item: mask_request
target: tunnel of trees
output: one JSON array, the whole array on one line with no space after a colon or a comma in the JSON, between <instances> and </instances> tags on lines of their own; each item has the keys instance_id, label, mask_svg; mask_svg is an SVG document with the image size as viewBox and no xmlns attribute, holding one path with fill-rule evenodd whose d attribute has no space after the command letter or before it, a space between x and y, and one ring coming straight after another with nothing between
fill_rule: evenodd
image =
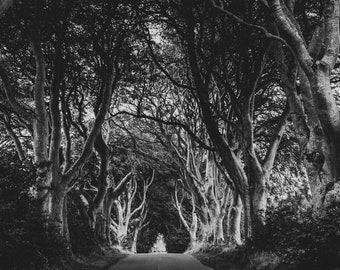
<instances>
[{"instance_id":1,"label":"tunnel of trees","mask_svg":"<svg viewBox=\"0 0 340 270\"><path fill-rule=\"evenodd\" d=\"M255 265L261 259L270 261L266 267L253 269L274 269L278 265L294 265L299 269L336 269L340 264L340 63L338 59L340 42L340 0L307 1L303 0L63 0L0 0L0 269L48 269L53 265L65 270L62 260L75 256L107 251L150 252L160 234L168 252L177 253L185 252L202 253L230 251L232 259Z\"/></svg>"}]
</instances>

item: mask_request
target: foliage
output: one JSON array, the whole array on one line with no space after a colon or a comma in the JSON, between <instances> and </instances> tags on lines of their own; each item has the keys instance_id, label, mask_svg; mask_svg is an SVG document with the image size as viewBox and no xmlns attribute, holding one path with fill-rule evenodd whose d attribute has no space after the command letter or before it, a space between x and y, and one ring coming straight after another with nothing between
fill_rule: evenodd
<instances>
[{"instance_id":1,"label":"foliage","mask_svg":"<svg viewBox=\"0 0 340 270\"><path fill-rule=\"evenodd\" d=\"M165 239L167 250L170 253L181 253L187 250L189 241L189 235L187 231L182 227L175 224L170 224L172 225L168 227L168 232Z\"/></svg>"},{"instance_id":2,"label":"foliage","mask_svg":"<svg viewBox=\"0 0 340 270\"><path fill-rule=\"evenodd\" d=\"M65 262L68 256L68 251L64 242L58 237L54 235L54 229L49 227L46 231L47 221L40 214L40 203L32 197L32 192L31 188L34 184L35 178L32 168L23 166L16 156L8 152L5 156L4 152L0 161L0 227L0 269L50 269L54 266L62 264Z\"/></svg>"},{"instance_id":3,"label":"foliage","mask_svg":"<svg viewBox=\"0 0 340 270\"><path fill-rule=\"evenodd\" d=\"M197 249L192 251L191 253L194 257L198 258L201 262L208 266L218 270L223 269L245 269L245 265L249 263L247 251L246 247L232 247L225 245L221 245L203 244Z\"/></svg>"},{"instance_id":4,"label":"foliage","mask_svg":"<svg viewBox=\"0 0 340 270\"><path fill-rule=\"evenodd\" d=\"M165 242L164 241L164 236L162 234L158 234L156 240L156 241L153 246L151 250L151 252L164 253L167 251Z\"/></svg>"},{"instance_id":5,"label":"foliage","mask_svg":"<svg viewBox=\"0 0 340 270\"><path fill-rule=\"evenodd\" d=\"M102 99L108 75L105 67L112 61L115 73L111 107L101 132L111 153L106 172L109 188L130 171L142 171L146 167L156 171L157 179L148 200L148 226L141 230L138 243L138 252L148 252L159 234L163 234L168 252L184 252L189 241L188 233L182 226L171 200L174 182L179 178L179 166L173 151L186 156L184 130L190 135L201 152L203 144L213 142L215 150L221 157L230 152L230 157L222 162L233 183L241 182L251 190L262 167L253 165L266 164L267 157L273 141L281 141L269 184L265 183L269 192L268 202L269 208L268 221L262 232L256 235L253 245L259 263L266 263L278 256L285 262L295 262L311 269L330 269L340 263L340 206L334 206L321 216L315 216L313 211L304 209L293 197L309 198L309 186L303 164L303 155L293 117L289 117L284 136L277 133L286 103L292 95L285 87L280 69L291 59L283 54L281 63L274 63L278 57L273 46L259 28L246 26L241 20L272 30L266 22L266 12L261 1L196 1L111 1L48 0L44 1L16 1L11 10L4 15L0 29L1 66L5 72L1 75L0 108L0 133L11 132L16 136L0 136L0 238L0 261L7 268L47 269L68 257L68 248L52 228L46 229L47 220L39 214L41 210L38 202L33 198L35 182L34 167L28 163L24 166L14 154L15 150L5 148L17 137L27 156L32 155L31 122L14 110L4 89L10 87L17 101L29 111L34 109L34 86L37 68L30 47L30 40L36 40L41 44L46 64L45 95L46 110L50 117L50 131L62 129L61 139L56 149L66 156L57 163L59 172L74 163L82 153L84 144ZM80 168L79 176L68 186L74 188L68 196L68 225L72 251L77 254L90 254L96 247L94 234L78 207L75 189L86 190L89 199L83 210L87 209L100 193L99 168L105 162L94 154ZM319 23L323 7L318 3L297 2L294 16L306 41L310 40L314 27ZM234 254L223 247L202 246L199 253ZM131 232L137 222L137 217L123 243L129 249L133 240ZM211 2L218 3L240 19L212 7ZM298 80L296 96L303 97L302 76ZM62 127L54 124L54 116L61 117ZM338 62L336 72L333 76L333 84L339 80ZM184 216L191 212L184 199ZM177 142L178 149L168 149ZM140 197L132 205L140 204ZM219 145L230 151L222 151ZM244 249L237 254L245 255Z\"/></svg>"},{"instance_id":6,"label":"foliage","mask_svg":"<svg viewBox=\"0 0 340 270\"><path fill-rule=\"evenodd\" d=\"M328 209L321 215L316 215L312 209L306 210L301 210L301 205L299 200L295 201L291 199L284 202L277 208L268 213L268 218L267 223L261 234L253 242L255 249L269 251L276 253L281 259L283 263L296 263L302 269L333 269L340 265L340 206L336 205Z\"/></svg>"},{"instance_id":7,"label":"foliage","mask_svg":"<svg viewBox=\"0 0 340 270\"><path fill-rule=\"evenodd\" d=\"M268 270L277 269L278 265L280 265L280 261L279 257L275 254L271 252L264 251L260 251L252 254L249 258L249 265L246 269L255 269L257 270L264 269Z\"/></svg>"},{"instance_id":8,"label":"foliage","mask_svg":"<svg viewBox=\"0 0 340 270\"><path fill-rule=\"evenodd\" d=\"M140 253L148 253L150 250L153 244L156 240L157 236L157 232L154 226L153 227L151 222L151 226L148 226L142 229L139 236L139 240L137 243L137 252Z\"/></svg>"}]
</instances>

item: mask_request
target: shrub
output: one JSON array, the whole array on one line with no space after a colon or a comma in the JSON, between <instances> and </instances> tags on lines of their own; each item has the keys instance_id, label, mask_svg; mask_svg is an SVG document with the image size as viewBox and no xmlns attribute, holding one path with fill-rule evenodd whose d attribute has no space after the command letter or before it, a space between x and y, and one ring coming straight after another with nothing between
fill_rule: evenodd
<instances>
[{"instance_id":1,"label":"shrub","mask_svg":"<svg viewBox=\"0 0 340 270\"><path fill-rule=\"evenodd\" d=\"M269 212L266 226L262 232L253 242L255 249L275 252L281 258L284 263L294 263L300 266L298 269L334 269L340 265L340 206L335 205L327 209L323 215L317 215L311 210L301 211L298 203L290 201L275 209Z\"/></svg>"},{"instance_id":2,"label":"shrub","mask_svg":"<svg viewBox=\"0 0 340 270\"><path fill-rule=\"evenodd\" d=\"M34 199L30 193L30 188L35 185L35 179L34 168L31 166L25 167L14 155L8 154L0 160L0 269L51 269L52 266L61 265L68 255L66 245L60 238L55 236L53 228L48 228L43 224L47 224L46 220L40 213L40 203Z\"/></svg>"}]
</instances>

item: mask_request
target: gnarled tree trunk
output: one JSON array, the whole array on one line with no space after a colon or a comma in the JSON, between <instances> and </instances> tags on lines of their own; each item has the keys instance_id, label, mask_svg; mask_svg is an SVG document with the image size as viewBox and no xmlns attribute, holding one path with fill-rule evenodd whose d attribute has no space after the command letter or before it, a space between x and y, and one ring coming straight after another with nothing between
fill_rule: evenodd
<instances>
[{"instance_id":1,"label":"gnarled tree trunk","mask_svg":"<svg viewBox=\"0 0 340 270\"><path fill-rule=\"evenodd\" d=\"M132 172L130 172L114 187L110 187L107 192L102 203L101 207L98 208L95 229L95 234L96 238L100 245L109 247L112 245L111 234L112 221L111 217L112 207L116 199L121 195L130 179Z\"/></svg>"},{"instance_id":2,"label":"gnarled tree trunk","mask_svg":"<svg viewBox=\"0 0 340 270\"><path fill-rule=\"evenodd\" d=\"M240 197L236 190L234 190L233 193L232 202L230 205L228 215L228 237L230 242L233 243L237 243L235 244L240 245L242 244L241 235L241 224L242 206L242 202Z\"/></svg>"},{"instance_id":3,"label":"gnarled tree trunk","mask_svg":"<svg viewBox=\"0 0 340 270\"><path fill-rule=\"evenodd\" d=\"M309 180L313 196L313 203L316 210L324 208L324 201L328 202L327 198L327 193L338 187L335 183L339 181L340 173L340 143L338 139L340 135L340 114L331 90L330 79L331 72L334 66L338 56L340 42L339 31L340 2L336 0L325 1L323 8L323 16L321 22L316 28L312 38L308 47L300 30L298 22L294 19L293 8L287 8L284 3L278 0L274 0L269 2L271 9L280 32L284 34L287 41L296 56L300 66L299 78L302 83L302 93L304 97L304 105L308 120L311 136L306 157ZM340 197L335 200L340 201ZM321 174L324 170L325 175Z\"/></svg>"}]
</instances>

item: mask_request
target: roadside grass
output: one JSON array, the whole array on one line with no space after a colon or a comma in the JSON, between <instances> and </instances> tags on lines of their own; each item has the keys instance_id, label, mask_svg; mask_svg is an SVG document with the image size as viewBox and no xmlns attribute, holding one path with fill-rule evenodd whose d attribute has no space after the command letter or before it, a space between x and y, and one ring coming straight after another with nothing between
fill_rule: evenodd
<instances>
[{"instance_id":1,"label":"roadside grass","mask_svg":"<svg viewBox=\"0 0 340 270\"><path fill-rule=\"evenodd\" d=\"M119 261L129 255L125 253L119 253L118 254L116 250L108 250L110 251L95 252L88 256L78 256L73 258L68 267L67 270L105 270L116 264Z\"/></svg>"},{"instance_id":2,"label":"roadside grass","mask_svg":"<svg viewBox=\"0 0 340 270\"><path fill-rule=\"evenodd\" d=\"M284 265L276 254L270 252L262 251L252 251L243 246L238 246L222 245L216 246L208 244L205 244L194 250L188 251L188 253L195 257L205 265L214 269L215 270L280 270L296 269L289 265Z\"/></svg>"},{"instance_id":3,"label":"roadside grass","mask_svg":"<svg viewBox=\"0 0 340 270\"><path fill-rule=\"evenodd\" d=\"M216 270L226 270L224 269L233 270L238 270L245 269L249 261L247 257L246 251L244 247L240 247L223 245L216 246L216 245L205 244L200 246L199 248L188 252L190 254L195 257L204 264Z\"/></svg>"}]
</instances>

